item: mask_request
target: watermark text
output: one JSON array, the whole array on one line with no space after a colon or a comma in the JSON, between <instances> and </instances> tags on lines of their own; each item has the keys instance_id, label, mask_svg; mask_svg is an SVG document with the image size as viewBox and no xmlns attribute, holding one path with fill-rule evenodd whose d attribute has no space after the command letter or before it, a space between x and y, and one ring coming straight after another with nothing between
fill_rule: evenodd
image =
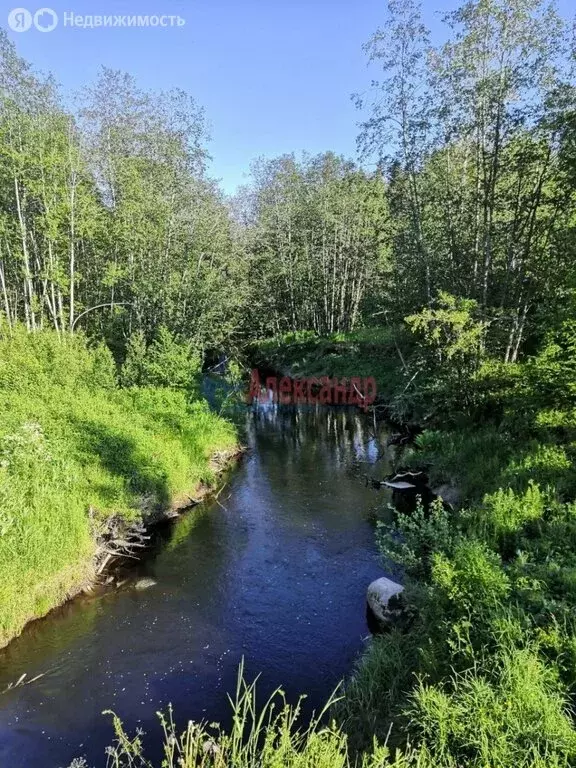
<instances>
[{"instance_id":1,"label":"watermark text","mask_svg":"<svg viewBox=\"0 0 576 768\"><path fill-rule=\"evenodd\" d=\"M374 377L356 377L339 379L327 377L296 378L269 376L262 381L258 369L253 369L251 375L250 387L247 396L247 403L251 404L255 401L261 403L277 403L281 405L352 405L360 407L365 410L375 402L377 393L377 386Z\"/></svg>"},{"instance_id":2,"label":"watermark text","mask_svg":"<svg viewBox=\"0 0 576 768\"><path fill-rule=\"evenodd\" d=\"M185 26L186 20L179 15L162 13L154 14L79 14L73 11L65 11L61 17L51 8L43 7L34 12L26 8L14 8L8 15L8 25L11 30L17 32L26 32L33 28L41 32L51 32L61 23L63 27L77 29L130 28L180 28Z\"/></svg>"}]
</instances>

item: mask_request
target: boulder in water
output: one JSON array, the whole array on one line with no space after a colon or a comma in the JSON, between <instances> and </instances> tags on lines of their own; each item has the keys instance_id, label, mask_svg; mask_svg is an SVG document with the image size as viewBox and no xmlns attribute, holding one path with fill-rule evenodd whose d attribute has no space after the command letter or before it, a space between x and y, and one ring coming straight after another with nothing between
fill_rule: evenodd
<instances>
[{"instance_id":1,"label":"boulder in water","mask_svg":"<svg viewBox=\"0 0 576 768\"><path fill-rule=\"evenodd\" d=\"M370 609L380 625L385 628L390 627L392 623L402 612L402 607L399 598L405 587L385 577L381 577L370 584L367 591L367 602Z\"/></svg>"}]
</instances>

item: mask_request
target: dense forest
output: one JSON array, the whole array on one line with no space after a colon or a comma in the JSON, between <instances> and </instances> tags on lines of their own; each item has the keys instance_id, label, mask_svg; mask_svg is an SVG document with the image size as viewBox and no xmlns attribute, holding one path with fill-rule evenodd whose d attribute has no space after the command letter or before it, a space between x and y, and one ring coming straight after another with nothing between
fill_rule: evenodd
<instances>
[{"instance_id":1,"label":"dense forest","mask_svg":"<svg viewBox=\"0 0 576 768\"><path fill-rule=\"evenodd\" d=\"M61 333L84 329L89 336L105 339L121 362L132 334L143 334L148 344L162 325L200 351L234 348L247 339L306 329L325 334L396 322L437 301L441 292L474 301L486 351L510 362L532 348L539 329L564 310L570 299L574 178L573 54L569 27L544 4L534 2L468 3L444 20L452 36L440 49L432 46L414 3L391 3L389 22L367 43L366 52L382 76L356 98L365 118L359 140L362 164L328 152L317 157L292 155L255 161L249 184L228 201L207 174L208 140L204 111L184 92L146 93L128 75L106 70L75 99L76 112L70 113L53 79L36 73L19 57L5 36L2 40L2 235L0 261L3 318L11 325L23 321L30 331L50 327Z\"/></svg>"},{"instance_id":2,"label":"dense forest","mask_svg":"<svg viewBox=\"0 0 576 768\"><path fill-rule=\"evenodd\" d=\"M358 85L358 159L330 152L255 159L248 183L229 199L210 176L207 122L202 108L186 92L144 92L131 76L106 69L70 103L54 81L23 61L5 35L0 36L0 510L0 601L9 606L0 619L0 642L18 633L28 617L44 614L87 575L82 564L93 549L87 513L134 515L143 494L162 502L210 476L209 457L216 450L233 450L233 429L199 400L197 374L217 360L253 361L312 375L367 375L379 379L379 409L417 438L398 458L399 467L426 471L435 485L458 487L461 505L422 507L378 531L382 555L398 565L405 583L404 619L392 633L375 639L334 709L336 724L293 735L290 711L269 722L243 746L239 734L222 735L212 750L209 732L191 725L183 740L167 734L168 765L241 766L399 766L570 766L576 762L576 626L573 615L576 594L576 58L573 26L544 0L468 0L444 17L444 43L433 42L415 0L389 0L387 16L364 48L375 79ZM24 508L62 511L67 486L74 503L50 547L42 547L52 522L17 513ZM118 720L115 766L144 765L139 741L130 741ZM120 453L126 464L121 478L101 468L101 458ZM65 584L59 576L57 549L76 564ZM249 688L241 702L245 719L252 718ZM31 597L21 605L20 586L28 579ZM41 484L50 456L56 457L47 483ZM42 579L54 585L40 596ZM129 450L119 440L129 430Z\"/></svg>"}]
</instances>

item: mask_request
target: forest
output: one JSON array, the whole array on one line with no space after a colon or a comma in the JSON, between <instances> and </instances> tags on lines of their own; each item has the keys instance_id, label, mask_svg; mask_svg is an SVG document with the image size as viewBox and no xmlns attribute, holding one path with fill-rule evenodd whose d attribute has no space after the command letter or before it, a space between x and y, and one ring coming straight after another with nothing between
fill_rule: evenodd
<instances>
[{"instance_id":1,"label":"forest","mask_svg":"<svg viewBox=\"0 0 576 768\"><path fill-rule=\"evenodd\" d=\"M183 736L164 719L166 766L306 766L542 768L576 765L576 91L574 25L544 0L467 0L443 18L444 43L433 43L416 0L390 0L383 22L364 47L376 79L358 85L358 156L292 154L254 159L248 183L230 198L209 175L208 117L191 95L177 90L145 92L131 75L105 69L74 98L21 58L4 32L0 42L0 647L18 634L28 619L43 615L88 580L96 528L114 514L133 520L144 496L157 505L214 478L211 455L235 452L240 437L231 422L209 410L199 391L199 374L226 358L237 381L253 363L303 376L374 376L378 383L377 413L414 438L398 458L398 468L426 471L434 484L458 488L460 504L423 506L377 528L382 558L396 565L405 585L403 618L391 633L373 638L325 720L297 730L291 706L256 717L250 685L239 689L234 729L229 734L191 723ZM140 738L130 736L116 717L116 739L107 766L148 766Z\"/></svg>"}]
</instances>

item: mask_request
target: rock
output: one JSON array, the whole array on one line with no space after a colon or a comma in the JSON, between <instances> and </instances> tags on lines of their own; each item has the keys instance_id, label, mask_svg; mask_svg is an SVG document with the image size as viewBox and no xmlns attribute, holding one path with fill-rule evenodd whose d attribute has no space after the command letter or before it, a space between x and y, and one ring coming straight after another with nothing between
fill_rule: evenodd
<instances>
[{"instance_id":1,"label":"rock","mask_svg":"<svg viewBox=\"0 0 576 768\"><path fill-rule=\"evenodd\" d=\"M400 602L397 598L404 590L403 586L385 577L381 577L370 584L367 591L367 601L370 609L380 624L385 627L389 627L393 620L402 612Z\"/></svg>"},{"instance_id":2,"label":"rock","mask_svg":"<svg viewBox=\"0 0 576 768\"><path fill-rule=\"evenodd\" d=\"M135 589L140 590L144 590L156 585L157 582L151 578L145 577L136 581L134 585Z\"/></svg>"}]
</instances>

